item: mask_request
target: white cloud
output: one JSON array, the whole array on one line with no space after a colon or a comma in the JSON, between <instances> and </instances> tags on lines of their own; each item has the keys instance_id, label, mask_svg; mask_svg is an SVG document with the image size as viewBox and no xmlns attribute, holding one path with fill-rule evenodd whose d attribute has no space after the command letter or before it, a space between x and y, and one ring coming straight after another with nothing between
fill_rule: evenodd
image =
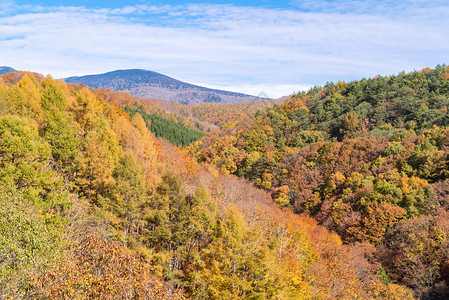
<instances>
[{"instance_id":1,"label":"white cloud","mask_svg":"<svg viewBox=\"0 0 449 300\"><path fill-rule=\"evenodd\" d=\"M367 1L346 0L335 7L337 1L307 1L297 2L297 5L310 11L271 9L225 5L194 4L179 6L128 6L117 9L90 9L83 7L23 7L16 14L0 15L0 64L59 77L97 73L126 68L143 68L163 73L181 80L193 83L206 82L209 86L224 87L251 94L257 94L263 91L273 97L299 90L306 86L321 84L331 80L349 80L381 74L386 75L446 63L449 46L449 6L439 0L433 2L422 0L408 1L409 5L404 11L405 4L399 5L384 1ZM362 2L370 4L356 10L347 8Z\"/></svg>"},{"instance_id":2,"label":"white cloud","mask_svg":"<svg viewBox=\"0 0 449 300\"><path fill-rule=\"evenodd\" d=\"M294 0L290 3L304 10L326 12L336 13L334 12L349 14L365 14L400 15L408 15L421 9L429 8L434 9L438 7L447 7L447 0L404 0L400 1L382 0L337 0L339 1L331 0Z\"/></svg>"},{"instance_id":3,"label":"white cloud","mask_svg":"<svg viewBox=\"0 0 449 300\"><path fill-rule=\"evenodd\" d=\"M15 2L11 0L0 0L0 16L8 13L12 10L15 5Z\"/></svg>"}]
</instances>

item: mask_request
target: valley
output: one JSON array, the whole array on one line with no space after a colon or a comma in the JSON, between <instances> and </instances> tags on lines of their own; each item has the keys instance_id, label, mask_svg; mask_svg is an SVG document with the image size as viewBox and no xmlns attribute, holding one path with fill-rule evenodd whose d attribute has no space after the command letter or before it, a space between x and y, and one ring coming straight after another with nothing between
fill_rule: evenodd
<instances>
[{"instance_id":1,"label":"valley","mask_svg":"<svg viewBox=\"0 0 449 300\"><path fill-rule=\"evenodd\" d=\"M0 197L1 264L0 295L15 298L95 297L100 292L119 299L128 295L138 299L149 293L162 298L228 299L233 298L316 299L360 298L409 299L448 295L447 276L449 227L448 223L449 137L447 110L449 99L448 67L444 65L437 68L349 82L330 83L282 99L226 104L184 105L163 100L139 98L126 93L71 84L30 72L10 72L0 76L0 102L3 113L0 118L1 169L0 182L3 191Z\"/></svg>"}]
</instances>

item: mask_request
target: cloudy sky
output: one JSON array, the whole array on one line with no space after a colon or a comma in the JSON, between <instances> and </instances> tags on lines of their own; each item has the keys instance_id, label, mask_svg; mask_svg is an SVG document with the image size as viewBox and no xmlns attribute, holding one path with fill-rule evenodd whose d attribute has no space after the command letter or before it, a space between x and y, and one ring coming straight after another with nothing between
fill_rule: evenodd
<instances>
[{"instance_id":1,"label":"cloudy sky","mask_svg":"<svg viewBox=\"0 0 449 300\"><path fill-rule=\"evenodd\" d=\"M263 91L270 97L277 97L331 81L345 80L349 81L377 75L390 75L449 63L449 2L445 0L366 0L303 0L281 1L262 0L256 1L213 1L192 3L179 1L110 1L0 0L0 65L52 75L56 78L101 73L118 69L140 68L155 71L191 83L238 91L256 95Z\"/></svg>"}]
</instances>

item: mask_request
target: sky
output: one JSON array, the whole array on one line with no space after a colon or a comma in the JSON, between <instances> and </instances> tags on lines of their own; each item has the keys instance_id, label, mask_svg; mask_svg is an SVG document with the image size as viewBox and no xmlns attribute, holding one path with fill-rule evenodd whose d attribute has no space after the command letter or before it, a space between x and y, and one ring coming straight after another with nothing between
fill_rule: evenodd
<instances>
[{"instance_id":1,"label":"sky","mask_svg":"<svg viewBox=\"0 0 449 300\"><path fill-rule=\"evenodd\" d=\"M385 0L362 0L218 1L197 2L132 0L128 1L112 1L0 0L0 66L9 66L19 70L31 71L59 78L102 73L119 69L139 68L158 72L189 83L257 95L263 92L273 98L291 94L330 81L350 81L382 75L392 75L449 63L449 0L407 0L403 1Z\"/></svg>"}]
</instances>

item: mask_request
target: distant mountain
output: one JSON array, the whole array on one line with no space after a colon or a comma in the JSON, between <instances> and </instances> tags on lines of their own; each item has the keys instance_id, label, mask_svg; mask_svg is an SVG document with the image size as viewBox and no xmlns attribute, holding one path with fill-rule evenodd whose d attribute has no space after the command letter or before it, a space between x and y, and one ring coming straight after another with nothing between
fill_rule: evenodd
<instances>
[{"instance_id":1,"label":"distant mountain","mask_svg":"<svg viewBox=\"0 0 449 300\"><path fill-rule=\"evenodd\" d=\"M126 92L137 97L149 99L161 99L188 105L207 103L232 103L259 100L263 98L244 94L207 88L183 82L155 72L137 69L130 70L119 70L97 75L90 75L78 77L71 77L64 79L67 83L76 83L85 85L94 88L101 88Z\"/></svg>"},{"instance_id":2,"label":"distant mountain","mask_svg":"<svg viewBox=\"0 0 449 300\"><path fill-rule=\"evenodd\" d=\"M0 75L5 74L11 72L15 72L16 70L10 67L4 66L0 66Z\"/></svg>"}]
</instances>

